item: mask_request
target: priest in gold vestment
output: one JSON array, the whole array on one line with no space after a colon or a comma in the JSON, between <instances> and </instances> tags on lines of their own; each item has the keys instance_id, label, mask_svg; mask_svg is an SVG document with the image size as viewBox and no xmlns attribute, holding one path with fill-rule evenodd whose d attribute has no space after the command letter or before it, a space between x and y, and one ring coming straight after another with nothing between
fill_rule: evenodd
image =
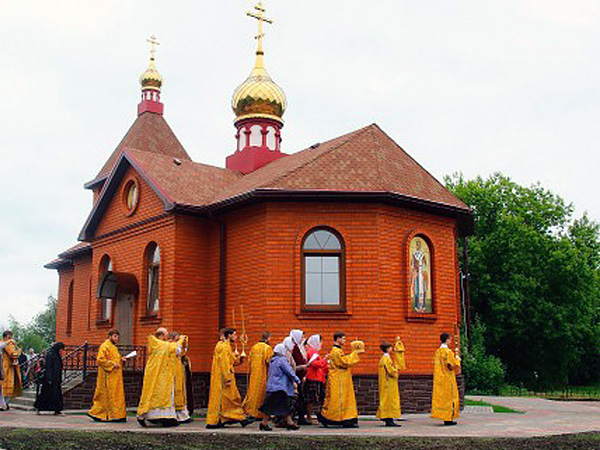
<instances>
[{"instance_id":1,"label":"priest in gold vestment","mask_svg":"<svg viewBox=\"0 0 600 450\"><path fill-rule=\"evenodd\" d=\"M260 341L251 348L249 356L250 370L250 376L247 394L243 403L243 407L246 415L250 418L263 418L265 415L258 410L262 405L265 399L266 395L267 378L269 361L273 355L273 349L269 344L270 336L270 332L264 332Z\"/></svg>"},{"instance_id":2,"label":"priest in gold vestment","mask_svg":"<svg viewBox=\"0 0 600 450\"><path fill-rule=\"evenodd\" d=\"M400 398L398 382L399 371L394 353L394 345L387 343L383 343L380 347L383 353L379 363L379 375L378 379L379 393L379 407L376 414L377 418L385 422L385 425L389 427L400 426L394 422L394 419L399 419L401 415Z\"/></svg>"},{"instance_id":3,"label":"priest in gold vestment","mask_svg":"<svg viewBox=\"0 0 600 450\"><path fill-rule=\"evenodd\" d=\"M144 376L142 393L136 416L140 425L146 426L146 421L165 426L175 426L179 424L174 404L175 380L175 368L177 361L177 357L188 337L182 335L177 342L168 342L168 331L164 328L159 328L155 334L148 337L146 366Z\"/></svg>"},{"instance_id":4,"label":"priest in gold vestment","mask_svg":"<svg viewBox=\"0 0 600 450\"><path fill-rule=\"evenodd\" d=\"M120 338L120 333L116 330L111 330L107 339L99 348L97 358L98 373L97 377L96 388L93 400L93 405L87 415L96 421L113 422L122 422L126 421L126 407L123 382L123 364L125 361L120 354L116 345Z\"/></svg>"},{"instance_id":5,"label":"priest in gold vestment","mask_svg":"<svg viewBox=\"0 0 600 450\"><path fill-rule=\"evenodd\" d=\"M1 381L2 385L2 391L7 409L11 399L18 397L22 395L22 382L20 368L18 360L22 352L18 347L13 339L12 331L7 330L3 332L2 350L2 366L3 380Z\"/></svg>"},{"instance_id":6,"label":"priest in gold vestment","mask_svg":"<svg viewBox=\"0 0 600 450\"><path fill-rule=\"evenodd\" d=\"M191 421L192 419L188 410L187 385L187 377L184 363L184 359L187 355L188 349L188 340L184 339L181 350L178 354L175 366L175 380L174 401L174 405L177 417L178 423L186 423ZM171 332L169 335L169 342L177 342L180 338L180 334L176 332Z\"/></svg>"},{"instance_id":7,"label":"priest in gold vestment","mask_svg":"<svg viewBox=\"0 0 600 450\"><path fill-rule=\"evenodd\" d=\"M237 388L235 377L234 367L242 363L244 360L234 353L231 345L237 340L237 334L235 329L231 328L226 328L223 332L223 336L224 340L220 340L215 347L212 364L210 384L209 401L206 419L206 427L210 429L224 427L225 425L239 423L244 427L251 423L247 418L242 406L241 397Z\"/></svg>"},{"instance_id":8,"label":"priest in gold vestment","mask_svg":"<svg viewBox=\"0 0 600 450\"><path fill-rule=\"evenodd\" d=\"M359 354L364 353L364 343L357 341L352 342L351 354L345 355L342 346L345 344L346 338L344 333L338 332L334 334L334 346L330 354L330 364L327 382L325 401L321 413L317 415L319 421L324 427L333 426L341 426L345 428L358 428L358 415L355 394L353 385L351 368L360 361Z\"/></svg>"},{"instance_id":9,"label":"priest in gold vestment","mask_svg":"<svg viewBox=\"0 0 600 450\"><path fill-rule=\"evenodd\" d=\"M445 425L456 425L455 419L460 416L460 405L459 396L456 378L456 374L460 369L460 358L456 357L450 347L453 338L448 334L445 333L440 336L441 342L441 346L436 352L434 362L434 381L432 403L431 417L435 419L443 420Z\"/></svg>"}]
</instances>

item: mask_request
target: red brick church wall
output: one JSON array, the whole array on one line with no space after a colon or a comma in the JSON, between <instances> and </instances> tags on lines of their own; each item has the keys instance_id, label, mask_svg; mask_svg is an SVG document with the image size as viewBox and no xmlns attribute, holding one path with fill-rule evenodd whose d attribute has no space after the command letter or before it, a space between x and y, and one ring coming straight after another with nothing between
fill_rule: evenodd
<instances>
[{"instance_id":1,"label":"red brick church wall","mask_svg":"<svg viewBox=\"0 0 600 450\"><path fill-rule=\"evenodd\" d=\"M253 344L264 330L271 330L276 343L287 335L290 329L300 327L308 333L322 333L328 349L331 345L331 334L338 330L346 331L349 339L360 338L366 342L368 351L363 361L354 371L358 374L375 374L380 354L378 347L382 340L393 340L396 335L401 335L407 348L407 374L431 374L432 356L438 346L440 332L453 332L459 317L459 295L457 273L456 224L454 220L426 213L376 204L316 203L271 203L252 206L232 212L222 218L227 230L226 324L232 325L232 312L235 304L237 328L241 329L241 304L245 307L247 332ZM189 335L194 371L207 373L218 331L219 281L219 225L217 221L182 215L165 215L163 205L150 186L137 176L140 189L139 205L134 215L128 216L124 207L120 187L110 203L96 232L97 240L93 242L93 257L75 261L74 267L61 269L57 330L59 339L69 344L100 343L105 339L107 331L117 324L114 307L111 323L98 323L99 303L95 297L100 271L100 261L105 254L111 257L115 271L132 273L137 277L140 289L133 320L134 344L144 345L149 334L161 325ZM301 310L301 243L306 233L317 226L328 226L338 231L344 240L346 251L347 314L306 313ZM432 243L434 278L434 314L431 321L408 323L408 240L419 232ZM157 318L147 318L145 313L147 293L145 251L150 242L156 242L161 249L160 290L160 312ZM74 279L73 325L71 335L66 335L68 285ZM130 168L121 185L136 176Z\"/></svg>"},{"instance_id":2,"label":"red brick church wall","mask_svg":"<svg viewBox=\"0 0 600 450\"><path fill-rule=\"evenodd\" d=\"M276 343L288 334L290 329L298 327L309 333L322 333L329 348L333 331L344 330L350 339L359 338L365 341L369 350L355 372L359 374L376 374L380 352L378 347L382 340L393 340L396 335L401 335L407 348L407 374L428 374L432 373L432 357L439 344L439 334L446 331L453 333L459 314L459 293L455 269L457 257L455 239L456 225L453 220L424 213L373 204L274 203L243 209L228 217L227 317L230 324L233 305L238 305L236 312L238 330L241 325L239 305L243 304L246 312L246 327L252 343L258 340L262 331L268 328L273 334ZM347 314L303 313L300 307L301 261L300 246L305 233L317 226L333 227L343 236L346 248ZM407 322L408 302L408 239L417 232L425 235L434 246L434 298L436 313L430 322Z\"/></svg>"},{"instance_id":3,"label":"red brick church wall","mask_svg":"<svg viewBox=\"0 0 600 450\"><path fill-rule=\"evenodd\" d=\"M175 239L175 221L173 215L166 215L161 201L149 185L130 168L123 179L115 195L109 204L95 233L96 239L93 243L92 258L76 259L72 268L59 270L59 298L57 322L57 338L69 344L80 345L86 341L95 345L104 341L110 329L117 326L115 301L113 304L111 320L107 322L100 322L100 303L95 296L101 274L101 261L104 255L109 255L113 264L113 271L131 273L137 277L139 285L139 294L134 306L133 329L133 344L145 345L147 335L154 332L158 326L171 326L174 293L175 259L174 245ZM146 298L147 294L145 253L148 245L153 242L157 243L161 250L160 287L160 311L158 316L152 318L146 317ZM138 206L134 214L128 216L123 200L122 189L130 179L135 179L139 185L139 195ZM73 324L73 332L67 336L68 287L71 279L74 279Z\"/></svg>"}]
</instances>

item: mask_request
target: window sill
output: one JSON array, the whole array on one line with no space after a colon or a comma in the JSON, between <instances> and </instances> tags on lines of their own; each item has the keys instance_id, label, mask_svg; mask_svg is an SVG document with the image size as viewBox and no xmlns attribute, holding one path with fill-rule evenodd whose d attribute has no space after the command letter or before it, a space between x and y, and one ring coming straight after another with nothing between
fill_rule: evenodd
<instances>
[{"instance_id":1,"label":"window sill","mask_svg":"<svg viewBox=\"0 0 600 450\"><path fill-rule=\"evenodd\" d=\"M100 319L96 320L96 327L99 328L110 328L111 324L111 321L108 319Z\"/></svg>"},{"instance_id":2,"label":"window sill","mask_svg":"<svg viewBox=\"0 0 600 450\"><path fill-rule=\"evenodd\" d=\"M144 316L140 318L140 322L144 324L159 324L162 322L162 318L157 315L150 315L148 316Z\"/></svg>"},{"instance_id":3,"label":"window sill","mask_svg":"<svg viewBox=\"0 0 600 450\"><path fill-rule=\"evenodd\" d=\"M324 310L305 310L295 314L299 319L314 320L347 320L351 318L352 314L346 311Z\"/></svg>"},{"instance_id":4,"label":"window sill","mask_svg":"<svg viewBox=\"0 0 600 450\"><path fill-rule=\"evenodd\" d=\"M412 313L408 313L410 314L406 316L406 321L408 322L425 323L429 323L437 321L438 317L437 314L426 314Z\"/></svg>"}]
</instances>

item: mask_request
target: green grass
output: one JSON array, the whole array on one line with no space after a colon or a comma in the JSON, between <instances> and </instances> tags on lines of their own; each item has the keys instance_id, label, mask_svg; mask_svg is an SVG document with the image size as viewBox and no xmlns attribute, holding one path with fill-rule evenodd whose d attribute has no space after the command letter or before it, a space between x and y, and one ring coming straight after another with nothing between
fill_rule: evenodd
<instances>
[{"instance_id":1,"label":"green grass","mask_svg":"<svg viewBox=\"0 0 600 450\"><path fill-rule=\"evenodd\" d=\"M298 432L281 435L256 434L248 435L233 434L149 433L115 432L54 431L23 429L0 429L0 447L9 450L199 450L304 450L308 449L331 450L517 450L591 450L600 448L600 433L593 433L536 438L421 438L415 437L403 438L334 436L330 437L307 437Z\"/></svg>"},{"instance_id":2,"label":"green grass","mask_svg":"<svg viewBox=\"0 0 600 450\"><path fill-rule=\"evenodd\" d=\"M485 406L492 407L494 413L509 413L524 414L524 412L516 410L506 407L499 405L491 404L487 402L467 399L465 399L465 406Z\"/></svg>"}]
</instances>

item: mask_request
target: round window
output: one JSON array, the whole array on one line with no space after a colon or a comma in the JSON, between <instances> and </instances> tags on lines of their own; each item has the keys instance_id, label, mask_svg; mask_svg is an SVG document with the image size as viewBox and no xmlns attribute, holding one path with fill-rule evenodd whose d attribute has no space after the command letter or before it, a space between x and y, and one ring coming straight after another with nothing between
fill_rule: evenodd
<instances>
[{"instance_id":1,"label":"round window","mask_svg":"<svg viewBox=\"0 0 600 450\"><path fill-rule=\"evenodd\" d=\"M139 191L138 184L134 180L130 180L126 185L124 192L124 201L128 214L133 214L137 206L139 195Z\"/></svg>"}]
</instances>

